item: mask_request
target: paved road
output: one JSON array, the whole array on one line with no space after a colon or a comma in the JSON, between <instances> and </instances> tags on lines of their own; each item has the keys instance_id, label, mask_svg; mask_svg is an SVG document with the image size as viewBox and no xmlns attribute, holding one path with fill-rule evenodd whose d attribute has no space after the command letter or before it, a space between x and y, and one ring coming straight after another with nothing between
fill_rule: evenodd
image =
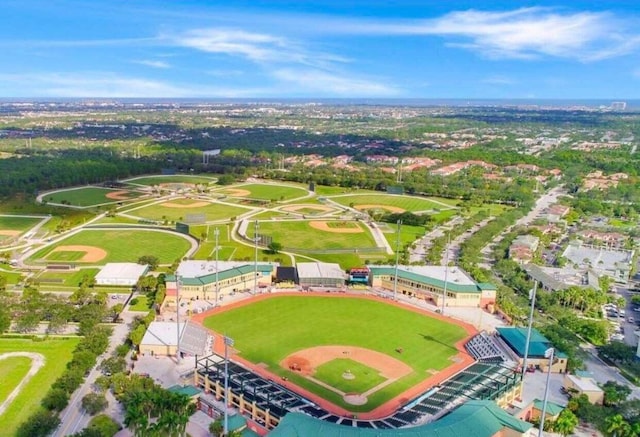
<instances>
[{"instance_id":1,"label":"paved road","mask_svg":"<svg viewBox=\"0 0 640 437\"><path fill-rule=\"evenodd\" d=\"M621 376L617 368L608 365L601 360L597 355L596 348L592 345L581 345L581 348L587 353L587 357L585 360L585 364L588 371L592 373L594 379L599 383L605 383L612 380L629 387L632 391L630 398L640 399L640 388L634 385L625 378Z\"/></svg>"},{"instance_id":2,"label":"paved road","mask_svg":"<svg viewBox=\"0 0 640 437\"><path fill-rule=\"evenodd\" d=\"M82 410L81 403L82 398L93 391L92 387L96 380L101 374L97 365L85 379L84 383L76 390L72 396L68 406L60 415L61 423L52 437L61 437L73 434L85 428L88 424L91 417ZM106 353L103 355L106 357L110 355L118 345L123 344L129 331L129 324L137 314L125 311L121 315L125 322L121 324L114 325L113 333L110 339L110 343ZM98 364L102 360L98 358Z\"/></svg>"}]
</instances>

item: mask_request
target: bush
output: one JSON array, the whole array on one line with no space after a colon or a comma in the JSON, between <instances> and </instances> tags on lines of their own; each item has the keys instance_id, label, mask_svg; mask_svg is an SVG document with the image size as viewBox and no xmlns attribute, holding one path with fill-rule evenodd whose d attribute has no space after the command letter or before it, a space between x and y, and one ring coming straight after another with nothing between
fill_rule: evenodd
<instances>
[{"instance_id":1,"label":"bush","mask_svg":"<svg viewBox=\"0 0 640 437\"><path fill-rule=\"evenodd\" d=\"M93 393L89 393L82 398L82 407L88 414L93 415L105 410L108 406L108 402L103 394Z\"/></svg>"},{"instance_id":2,"label":"bush","mask_svg":"<svg viewBox=\"0 0 640 437\"><path fill-rule=\"evenodd\" d=\"M42 401L42 406L48 410L60 412L68 405L69 398L69 394L64 390L60 388L52 388L46 394Z\"/></svg>"},{"instance_id":3,"label":"bush","mask_svg":"<svg viewBox=\"0 0 640 437\"><path fill-rule=\"evenodd\" d=\"M99 431L102 437L113 437L121 428L119 424L110 417L106 415L102 414L95 417L91 420L89 424L88 429L96 430Z\"/></svg>"},{"instance_id":4,"label":"bush","mask_svg":"<svg viewBox=\"0 0 640 437\"><path fill-rule=\"evenodd\" d=\"M138 304L139 300L138 298L132 298L129 303L132 306L134 306Z\"/></svg>"}]
</instances>

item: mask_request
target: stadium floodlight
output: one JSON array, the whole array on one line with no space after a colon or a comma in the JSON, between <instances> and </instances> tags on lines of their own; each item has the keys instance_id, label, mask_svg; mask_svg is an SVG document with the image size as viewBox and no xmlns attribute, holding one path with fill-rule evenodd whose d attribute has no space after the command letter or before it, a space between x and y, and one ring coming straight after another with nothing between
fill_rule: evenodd
<instances>
[{"instance_id":1,"label":"stadium floodlight","mask_svg":"<svg viewBox=\"0 0 640 437\"><path fill-rule=\"evenodd\" d=\"M225 384L224 393L224 421L223 432L226 437L228 434L228 414L229 402L228 395L229 391L228 382L229 375L228 370L228 348L234 346L234 341L231 337L224 336L223 338L225 349L225 365L224 386Z\"/></svg>"},{"instance_id":2,"label":"stadium floodlight","mask_svg":"<svg viewBox=\"0 0 640 437\"><path fill-rule=\"evenodd\" d=\"M397 296L398 274L399 255L400 239L400 234L402 222L401 220L397 220L397 230L396 249L395 272L394 276L393 293L393 297L394 301L398 301Z\"/></svg>"},{"instance_id":3,"label":"stadium floodlight","mask_svg":"<svg viewBox=\"0 0 640 437\"><path fill-rule=\"evenodd\" d=\"M181 361L180 350L180 319L179 315L180 309L180 293L181 281L180 276L176 273L176 324L177 338L176 355L176 359L178 365Z\"/></svg>"},{"instance_id":4,"label":"stadium floodlight","mask_svg":"<svg viewBox=\"0 0 640 437\"><path fill-rule=\"evenodd\" d=\"M254 285L253 294L255 295L257 292L257 268L258 250L258 246L259 234L258 236L259 223L256 219L254 223L255 229L254 233L255 247L254 269Z\"/></svg>"},{"instance_id":5,"label":"stadium floodlight","mask_svg":"<svg viewBox=\"0 0 640 437\"><path fill-rule=\"evenodd\" d=\"M215 290L216 296L215 307L217 307L219 302L219 266L218 262L219 258L219 235L220 231L218 227L214 228L215 244L215 251L216 255L215 260L215 276L216 286Z\"/></svg>"},{"instance_id":6,"label":"stadium floodlight","mask_svg":"<svg viewBox=\"0 0 640 437\"><path fill-rule=\"evenodd\" d=\"M534 286L532 290L530 290L530 313L529 318L527 335L526 339L524 355L523 360L522 379L523 384L526 373L527 367L527 362L530 343L531 334L532 328L532 323L534 311L538 282L534 280Z\"/></svg>"},{"instance_id":7,"label":"stadium floodlight","mask_svg":"<svg viewBox=\"0 0 640 437\"><path fill-rule=\"evenodd\" d=\"M547 406L548 394L550 379L551 371L554 359L554 348L552 347L546 350L544 354L545 358L549 358L544 396L543 403L542 411L540 419L539 432L538 436L543 437L543 433L546 411Z\"/></svg>"}]
</instances>

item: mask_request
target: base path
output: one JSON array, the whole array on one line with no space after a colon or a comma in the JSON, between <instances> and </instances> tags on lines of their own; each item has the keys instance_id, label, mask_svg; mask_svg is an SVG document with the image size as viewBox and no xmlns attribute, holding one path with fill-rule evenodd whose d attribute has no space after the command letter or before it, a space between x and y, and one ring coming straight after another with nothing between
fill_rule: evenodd
<instances>
[{"instance_id":1,"label":"base path","mask_svg":"<svg viewBox=\"0 0 640 437\"><path fill-rule=\"evenodd\" d=\"M20 393L24 387L30 380L34 376L37 374L40 369L44 366L45 362L44 356L38 353L24 352L11 352L0 355L0 360L16 357L26 357L31 359L32 361L31 367L27 373L20 382L0 405L0 417L13 401Z\"/></svg>"},{"instance_id":2,"label":"base path","mask_svg":"<svg viewBox=\"0 0 640 437\"><path fill-rule=\"evenodd\" d=\"M58 252L85 252L85 255L77 261L86 262L97 262L102 260L107 257L107 253L104 249L97 247L93 246L79 245L63 245L55 248L51 253Z\"/></svg>"}]
</instances>

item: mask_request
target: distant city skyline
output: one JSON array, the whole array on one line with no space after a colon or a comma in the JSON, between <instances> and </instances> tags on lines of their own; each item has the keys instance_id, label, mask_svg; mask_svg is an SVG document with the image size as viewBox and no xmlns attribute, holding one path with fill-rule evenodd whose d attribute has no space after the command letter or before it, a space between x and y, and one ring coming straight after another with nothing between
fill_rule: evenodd
<instances>
[{"instance_id":1,"label":"distant city skyline","mask_svg":"<svg viewBox=\"0 0 640 437\"><path fill-rule=\"evenodd\" d=\"M132 98L291 98L572 99L632 100L640 98L640 18L635 1L596 2L588 1L557 2L543 1L396 1L232 1L85 1L4 0L0 22L0 98Z\"/></svg>"}]
</instances>

